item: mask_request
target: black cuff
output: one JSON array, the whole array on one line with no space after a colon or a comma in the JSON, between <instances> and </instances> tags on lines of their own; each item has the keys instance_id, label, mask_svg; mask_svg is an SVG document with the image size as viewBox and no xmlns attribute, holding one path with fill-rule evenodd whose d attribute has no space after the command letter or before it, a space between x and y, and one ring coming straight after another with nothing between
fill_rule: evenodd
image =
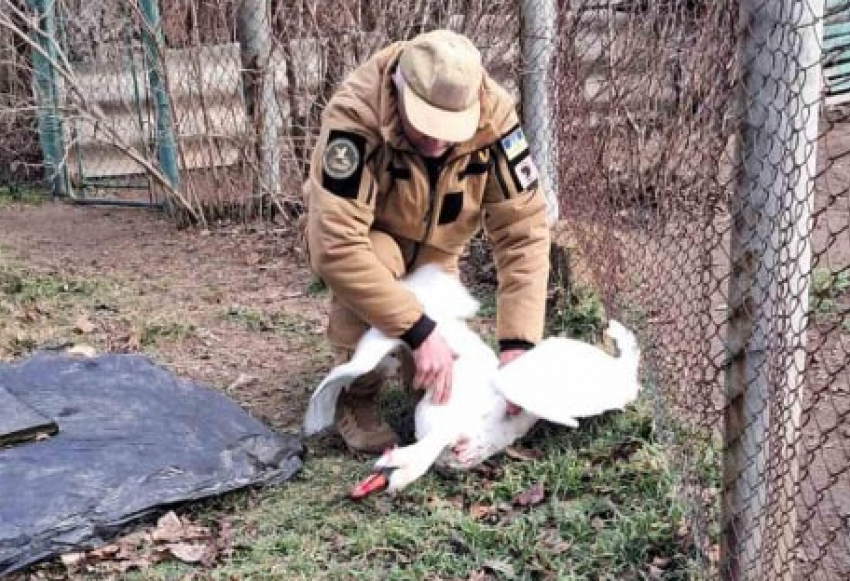
<instances>
[{"instance_id":1,"label":"black cuff","mask_svg":"<svg viewBox=\"0 0 850 581\"><path fill-rule=\"evenodd\" d=\"M435 322L423 314L400 338L413 350L417 349L429 336L436 326Z\"/></svg>"},{"instance_id":2,"label":"black cuff","mask_svg":"<svg viewBox=\"0 0 850 581\"><path fill-rule=\"evenodd\" d=\"M500 353L509 350L521 349L522 350L528 350L532 349L535 345L531 342L519 339L506 339L502 340L499 340L499 347Z\"/></svg>"}]
</instances>

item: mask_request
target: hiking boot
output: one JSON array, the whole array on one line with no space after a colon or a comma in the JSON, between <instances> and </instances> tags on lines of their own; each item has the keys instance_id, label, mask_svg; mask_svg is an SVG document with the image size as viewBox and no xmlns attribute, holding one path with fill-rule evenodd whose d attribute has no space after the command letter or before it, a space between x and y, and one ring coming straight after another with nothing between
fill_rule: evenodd
<instances>
[{"instance_id":1,"label":"hiking boot","mask_svg":"<svg viewBox=\"0 0 850 581\"><path fill-rule=\"evenodd\" d=\"M353 389L341 392L337 402L335 420L335 426L348 447L355 451L375 454L384 452L388 448L398 445L399 437L387 423L381 418L378 407L377 390L371 393L357 393Z\"/></svg>"},{"instance_id":2,"label":"hiking boot","mask_svg":"<svg viewBox=\"0 0 850 581\"><path fill-rule=\"evenodd\" d=\"M348 447L356 452L380 453L400 442L398 436L380 415L378 407L378 394L386 378L384 372L375 370L360 377L346 390L341 393L337 401L335 416L335 427ZM352 350L345 348L335 348L335 364L339 365L351 359Z\"/></svg>"}]
</instances>

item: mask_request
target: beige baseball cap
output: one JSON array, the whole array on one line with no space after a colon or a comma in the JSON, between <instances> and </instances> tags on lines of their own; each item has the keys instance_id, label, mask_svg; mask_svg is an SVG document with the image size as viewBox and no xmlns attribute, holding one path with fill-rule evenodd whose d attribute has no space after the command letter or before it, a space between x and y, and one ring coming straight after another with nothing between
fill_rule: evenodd
<instances>
[{"instance_id":1,"label":"beige baseball cap","mask_svg":"<svg viewBox=\"0 0 850 581\"><path fill-rule=\"evenodd\" d=\"M398 69L406 83L402 96L406 116L415 129L431 137L457 143L470 139L476 132L480 117L480 106L479 95L483 78L483 68L480 52L467 37L448 30L435 30L415 37L405 45L399 60Z\"/></svg>"}]
</instances>

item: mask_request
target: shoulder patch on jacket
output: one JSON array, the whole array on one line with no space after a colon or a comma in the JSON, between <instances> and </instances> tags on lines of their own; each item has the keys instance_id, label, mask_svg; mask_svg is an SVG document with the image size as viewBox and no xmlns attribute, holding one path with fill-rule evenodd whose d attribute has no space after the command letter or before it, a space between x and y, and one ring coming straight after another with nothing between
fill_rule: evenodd
<instances>
[{"instance_id":1,"label":"shoulder patch on jacket","mask_svg":"<svg viewBox=\"0 0 850 581\"><path fill-rule=\"evenodd\" d=\"M511 167L513 176L516 181L520 191L526 190L536 182L539 176L538 170L531 156L529 155Z\"/></svg>"},{"instance_id":2,"label":"shoulder patch on jacket","mask_svg":"<svg viewBox=\"0 0 850 581\"><path fill-rule=\"evenodd\" d=\"M515 159L528 149L528 143L521 127L518 123L507 133L499 139L499 144L509 162Z\"/></svg>"},{"instance_id":3,"label":"shoulder patch on jacket","mask_svg":"<svg viewBox=\"0 0 850 581\"><path fill-rule=\"evenodd\" d=\"M357 199L364 163L366 139L362 136L351 132L331 129L322 159L322 187L334 194L344 198Z\"/></svg>"},{"instance_id":4,"label":"shoulder patch on jacket","mask_svg":"<svg viewBox=\"0 0 850 581\"><path fill-rule=\"evenodd\" d=\"M513 127L498 140L498 153L502 154L507 164L507 168L514 186L513 190L518 193L528 190L538 181L539 173L531 155L530 148L523 130L519 124Z\"/></svg>"}]
</instances>

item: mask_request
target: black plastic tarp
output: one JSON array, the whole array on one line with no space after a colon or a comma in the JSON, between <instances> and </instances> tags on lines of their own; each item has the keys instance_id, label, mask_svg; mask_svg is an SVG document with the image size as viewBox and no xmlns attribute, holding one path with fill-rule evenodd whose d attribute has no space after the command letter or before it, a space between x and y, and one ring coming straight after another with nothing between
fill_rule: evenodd
<instances>
[{"instance_id":1,"label":"black plastic tarp","mask_svg":"<svg viewBox=\"0 0 850 581\"><path fill-rule=\"evenodd\" d=\"M99 545L131 521L148 514L163 505L207 497L251 485L283 482L301 468L301 444L297 437L276 434L217 391L178 378L139 355L107 355L87 360L42 352L21 363L0 365L0 383L9 393L40 414L57 422L59 433L43 440L0 448L0 576L58 553Z\"/></svg>"}]
</instances>

